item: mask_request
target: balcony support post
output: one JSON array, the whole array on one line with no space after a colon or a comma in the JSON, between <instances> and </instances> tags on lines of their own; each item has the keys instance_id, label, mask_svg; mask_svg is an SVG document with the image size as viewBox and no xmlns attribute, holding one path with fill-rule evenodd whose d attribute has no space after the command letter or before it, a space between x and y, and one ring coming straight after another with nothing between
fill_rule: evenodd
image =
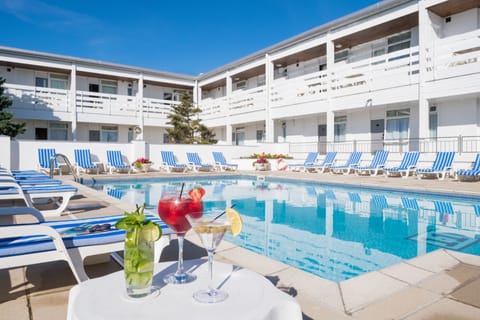
<instances>
[{"instance_id":1,"label":"balcony support post","mask_svg":"<svg viewBox=\"0 0 480 320\"><path fill-rule=\"evenodd\" d=\"M137 120L138 122L138 126L140 129L137 134L136 136L136 140L144 140L144 110L143 106L144 88L144 77L142 72L139 76L138 84L137 101L137 107L139 111Z\"/></svg>"},{"instance_id":2,"label":"balcony support post","mask_svg":"<svg viewBox=\"0 0 480 320\"><path fill-rule=\"evenodd\" d=\"M266 105L265 106L265 142L270 143L274 143L274 130L275 132L274 120L272 119L272 115L270 101L270 89L273 82L273 76L274 72L273 68L273 64L269 55L267 53L265 56L265 89L266 87L265 94L266 98L265 101Z\"/></svg>"},{"instance_id":3,"label":"balcony support post","mask_svg":"<svg viewBox=\"0 0 480 320\"><path fill-rule=\"evenodd\" d=\"M232 127L230 113L231 115L230 108L230 101L232 93L232 80L231 73L227 70L226 77L226 101L224 113L226 116L226 135L225 140L228 145L232 145L233 141L232 140L232 132L233 128Z\"/></svg>"},{"instance_id":4,"label":"balcony support post","mask_svg":"<svg viewBox=\"0 0 480 320\"><path fill-rule=\"evenodd\" d=\"M71 111L71 135L72 141L77 141L77 117L76 90L77 92L76 85L76 65L72 64L71 68L70 81L70 88L68 105L67 110Z\"/></svg>"}]
</instances>

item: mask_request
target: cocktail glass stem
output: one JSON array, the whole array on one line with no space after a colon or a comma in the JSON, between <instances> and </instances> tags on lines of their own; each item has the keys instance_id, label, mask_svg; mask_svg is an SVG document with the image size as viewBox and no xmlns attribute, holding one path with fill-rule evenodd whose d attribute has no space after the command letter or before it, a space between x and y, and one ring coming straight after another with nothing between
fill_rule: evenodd
<instances>
[{"instance_id":1,"label":"cocktail glass stem","mask_svg":"<svg viewBox=\"0 0 480 320\"><path fill-rule=\"evenodd\" d=\"M183 264L183 250L184 240L185 234L181 233L183 234L177 234L178 244L178 263L177 270L175 273L175 277L178 281L182 282L185 279L186 275Z\"/></svg>"},{"instance_id":2,"label":"cocktail glass stem","mask_svg":"<svg viewBox=\"0 0 480 320\"><path fill-rule=\"evenodd\" d=\"M216 294L216 290L213 285L213 260L214 250L207 250L208 258L208 264L209 282L208 287L209 295L213 295Z\"/></svg>"}]
</instances>

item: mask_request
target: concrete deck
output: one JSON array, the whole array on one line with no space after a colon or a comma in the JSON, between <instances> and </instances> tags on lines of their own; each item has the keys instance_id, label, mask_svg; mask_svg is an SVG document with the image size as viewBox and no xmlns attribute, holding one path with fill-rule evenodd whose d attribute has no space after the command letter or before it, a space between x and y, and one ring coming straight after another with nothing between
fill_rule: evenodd
<instances>
[{"instance_id":1,"label":"concrete deck","mask_svg":"<svg viewBox=\"0 0 480 320\"><path fill-rule=\"evenodd\" d=\"M217 250L216 259L248 268L268 277L278 288L295 297L301 306L305 319L461 319L480 319L480 257L445 250L441 250L339 283L334 283L254 253L224 241ZM53 320L66 318L69 290L76 282L65 262L53 262L20 268L0 270L0 318L20 320ZM309 173L275 172L261 172L260 174L299 179L377 187L471 195L480 197L480 182L461 182L449 180L442 181L376 177L364 177ZM105 195L79 184L79 193L70 203L68 210L60 219L114 214L133 209L134 205ZM98 277L121 269L115 262L104 256L89 261L86 270L90 277ZM185 248L185 259L205 256L205 251L198 242L196 235L188 233ZM175 240L162 253L162 261L175 261L177 257L177 244ZM95 179L108 179L128 176L118 174L112 176L100 175ZM136 176L173 176L159 173L136 174ZM61 177L72 183L72 177Z\"/></svg>"}]
</instances>

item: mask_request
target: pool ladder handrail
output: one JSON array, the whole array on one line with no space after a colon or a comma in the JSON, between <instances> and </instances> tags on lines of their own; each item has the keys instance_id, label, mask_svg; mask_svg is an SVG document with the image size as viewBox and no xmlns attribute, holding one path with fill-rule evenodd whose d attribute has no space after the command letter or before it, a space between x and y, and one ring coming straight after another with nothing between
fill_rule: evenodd
<instances>
[{"instance_id":1,"label":"pool ladder handrail","mask_svg":"<svg viewBox=\"0 0 480 320\"><path fill-rule=\"evenodd\" d=\"M65 163L69 169L74 178L75 183L76 182L79 182L80 180L76 172L75 168L74 168L66 155L60 153L56 153L55 155L50 157L50 159L49 166L50 164L49 174L50 178L53 178L54 168L54 162L57 158L58 157L62 158Z\"/></svg>"}]
</instances>

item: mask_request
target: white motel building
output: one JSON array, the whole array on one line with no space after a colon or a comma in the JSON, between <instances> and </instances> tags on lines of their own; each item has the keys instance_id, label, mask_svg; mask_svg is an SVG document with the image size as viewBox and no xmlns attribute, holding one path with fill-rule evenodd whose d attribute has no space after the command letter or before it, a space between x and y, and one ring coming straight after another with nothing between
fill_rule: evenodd
<instances>
[{"instance_id":1,"label":"white motel building","mask_svg":"<svg viewBox=\"0 0 480 320\"><path fill-rule=\"evenodd\" d=\"M380 148L392 151L418 150L430 152L444 148L452 151L475 152L480 151L480 0L386 0L344 17L330 22L198 76L185 75L60 55L0 46L0 76L5 79L6 94L14 100L11 109L16 119L27 124L27 132L16 139L73 141L84 142L94 141L127 143L136 139L160 145L166 141L167 115L183 91L192 92L195 102L202 110L200 117L205 125L213 129L221 145L255 145L263 143L288 143L300 149L309 144L317 146L320 153L330 150L349 152L353 150L371 151Z\"/></svg>"}]
</instances>

